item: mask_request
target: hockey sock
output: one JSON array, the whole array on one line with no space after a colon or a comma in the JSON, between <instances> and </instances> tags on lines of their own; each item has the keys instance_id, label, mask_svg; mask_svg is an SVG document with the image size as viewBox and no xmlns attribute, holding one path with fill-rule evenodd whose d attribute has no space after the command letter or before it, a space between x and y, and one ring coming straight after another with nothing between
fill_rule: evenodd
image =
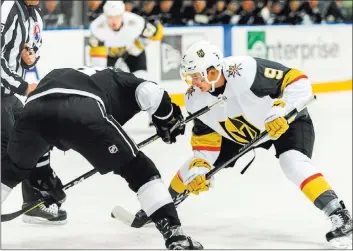
<instances>
[{"instance_id":1,"label":"hockey sock","mask_svg":"<svg viewBox=\"0 0 353 251\"><path fill-rule=\"evenodd\" d=\"M310 158L301 152L296 150L290 150L282 154L281 154L279 158L282 169L287 178L300 188L305 195L318 209L323 210L325 214L329 215L338 208L341 207L337 199L337 196L322 174L321 174L316 166L312 162Z\"/></svg>"},{"instance_id":2,"label":"hockey sock","mask_svg":"<svg viewBox=\"0 0 353 251\"><path fill-rule=\"evenodd\" d=\"M153 222L157 222L166 217L174 225L180 225L180 223L176 209L170 195L164 185L161 179L156 179L151 181L150 181L145 184L141 186L137 193L138 198L141 204L141 207L152 220Z\"/></svg>"},{"instance_id":3,"label":"hockey sock","mask_svg":"<svg viewBox=\"0 0 353 251\"><path fill-rule=\"evenodd\" d=\"M300 188L309 200L313 202L316 207L325 212L325 214L329 216L332 212L341 207L338 201L337 196L330 186L321 173L317 173L307 178L301 183Z\"/></svg>"},{"instance_id":4,"label":"hockey sock","mask_svg":"<svg viewBox=\"0 0 353 251\"><path fill-rule=\"evenodd\" d=\"M175 206L178 206L182 201L186 199L187 198L183 196L186 191L187 187L184 184L180 176L180 171L178 171L171 181L169 188L169 192L175 204ZM179 199L182 198L184 199Z\"/></svg>"}]
</instances>

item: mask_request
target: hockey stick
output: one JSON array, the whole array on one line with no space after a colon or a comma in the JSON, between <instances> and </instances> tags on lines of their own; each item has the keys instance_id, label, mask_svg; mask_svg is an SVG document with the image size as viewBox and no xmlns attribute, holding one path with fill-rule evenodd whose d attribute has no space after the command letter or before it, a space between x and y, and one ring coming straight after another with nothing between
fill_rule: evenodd
<instances>
[{"instance_id":1,"label":"hockey stick","mask_svg":"<svg viewBox=\"0 0 353 251\"><path fill-rule=\"evenodd\" d=\"M258 143L268 135L268 132L265 130L258 136L253 139L247 144L242 147L234 157L223 163L217 166L206 174L206 179L209 179L222 169L226 167L231 163L235 161L246 154L246 153L255 148ZM111 215L125 224L131 227L136 227L138 228L143 226L151 221L145 216L142 216L141 221L145 220L144 224L137 222L135 222L135 218L139 217L138 215L141 210L134 215L129 212L120 206L116 206L112 211ZM285 118L288 122L289 125L294 121L299 112L301 111L313 101L316 100L316 96L314 95L310 97L310 99L305 102L300 104L285 116ZM189 196L190 192L186 189L185 191L174 198L173 201L177 207L181 202L182 202ZM253 161L252 159L251 161L241 172L242 175Z\"/></svg>"},{"instance_id":2,"label":"hockey stick","mask_svg":"<svg viewBox=\"0 0 353 251\"><path fill-rule=\"evenodd\" d=\"M212 104L204 107L196 112L191 114L184 120L180 122L175 124L171 130L172 132L176 128L182 126L200 116L211 110L215 106L219 104L224 103L227 99L224 95L220 95L217 100ZM51 198L47 196L35 201L35 202L29 204L22 209L18 211L12 213L6 214L1 215L1 222L4 222L12 220L23 214L28 212L37 207L41 205ZM92 170L86 173L75 179L63 186L63 190L67 190L69 188L74 186L93 175L98 172L96 169L92 169ZM160 137L156 134L138 144L138 148L142 148L147 145L155 141Z\"/></svg>"},{"instance_id":3,"label":"hockey stick","mask_svg":"<svg viewBox=\"0 0 353 251\"><path fill-rule=\"evenodd\" d=\"M224 103L227 99L225 96L221 95L220 94L217 101L210 105L206 106L203 108L192 114L191 114L184 120L179 123L175 124L171 130L172 131L176 128L182 126L200 116L207 112L215 106L221 103ZM138 148L143 147L158 139L160 137L156 134L150 137L138 144Z\"/></svg>"},{"instance_id":4,"label":"hockey stick","mask_svg":"<svg viewBox=\"0 0 353 251\"><path fill-rule=\"evenodd\" d=\"M206 179L209 179L218 172L222 169L224 168L232 162L238 159L244 155L253 148L258 143L268 135L268 133L265 129L260 135L256 137L247 144L242 147L239 151L237 155L236 155L232 158L221 165L209 171L206 175ZM295 119L299 112L301 111L313 101L316 100L316 96L314 95L304 103L300 104L290 112L286 115L283 117L287 120L288 124L291 124ZM246 171L242 170L243 174Z\"/></svg>"}]
</instances>

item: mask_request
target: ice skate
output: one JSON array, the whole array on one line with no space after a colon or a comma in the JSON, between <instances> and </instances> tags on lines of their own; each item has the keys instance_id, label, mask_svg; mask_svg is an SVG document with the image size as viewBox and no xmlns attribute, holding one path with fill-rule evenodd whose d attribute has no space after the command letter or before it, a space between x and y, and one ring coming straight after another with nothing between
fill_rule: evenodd
<instances>
[{"instance_id":1,"label":"ice skate","mask_svg":"<svg viewBox=\"0 0 353 251\"><path fill-rule=\"evenodd\" d=\"M346 208L345 210L345 206L341 200L341 202L342 208L339 209L332 213L329 217L329 218L332 223L332 230L326 234L326 238L328 242L332 245L333 248L342 249L352 249L352 219L350 214Z\"/></svg>"}]
</instances>

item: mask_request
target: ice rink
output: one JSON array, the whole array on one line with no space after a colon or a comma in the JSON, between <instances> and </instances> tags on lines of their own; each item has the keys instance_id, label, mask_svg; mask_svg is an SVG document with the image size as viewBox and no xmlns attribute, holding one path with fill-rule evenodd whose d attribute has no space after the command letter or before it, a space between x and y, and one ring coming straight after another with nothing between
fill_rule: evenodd
<instances>
[{"instance_id":1,"label":"ice rink","mask_svg":"<svg viewBox=\"0 0 353 251\"><path fill-rule=\"evenodd\" d=\"M208 192L188 198L178 209L185 232L201 242L206 249L329 249L324 236L331 226L324 214L317 209L283 174L272 149L268 151L257 149L255 162L244 175L240 175L241 163L236 164L236 168L223 170L216 175L215 188ZM22 222L20 218L1 224L1 247L7 249L164 249L164 242L155 228L151 225L142 229L132 229L109 216L113 207L119 204L134 212L139 209L139 203L135 195L131 192L123 179L112 174L101 176L97 174L67 191L67 201L63 206L68 212L68 224L61 226L50 226L28 225ZM316 139L313 159L336 192L345 202L348 209L352 211L352 91L340 93L318 95L318 100L309 107L316 131ZM176 144L166 145L160 139L142 150L155 162L168 186L172 177L185 160L192 154L189 143L191 126L188 126L186 135L179 138ZM92 168L81 156L71 151L64 153L55 150L52 155L52 166L65 184ZM147 117L143 113L124 126L137 143L156 132L147 126ZM2 212L7 213L19 209L22 201L19 185L4 203Z\"/></svg>"}]
</instances>

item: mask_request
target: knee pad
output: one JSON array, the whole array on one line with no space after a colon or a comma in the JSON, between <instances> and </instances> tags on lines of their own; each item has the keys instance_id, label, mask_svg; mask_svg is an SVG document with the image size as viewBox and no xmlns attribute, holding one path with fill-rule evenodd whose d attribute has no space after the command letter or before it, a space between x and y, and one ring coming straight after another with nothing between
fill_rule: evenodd
<instances>
[{"instance_id":1,"label":"knee pad","mask_svg":"<svg viewBox=\"0 0 353 251\"><path fill-rule=\"evenodd\" d=\"M142 186L148 182L154 179L159 179L161 176L155 165L143 152L139 151L135 158L129 163L121 168L119 174L128 182L130 189L136 193L139 189Z\"/></svg>"},{"instance_id":2,"label":"knee pad","mask_svg":"<svg viewBox=\"0 0 353 251\"><path fill-rule=\"evenodd\" d=\"M301 152L296 150L290 150L283 153L279 156L279 161L283 172L289 180L291 180L296 186L300 186L300 185L306 178L311 176L319 172L316 166L312 162L310 158Z\"/></svg>"}]
</instances>

